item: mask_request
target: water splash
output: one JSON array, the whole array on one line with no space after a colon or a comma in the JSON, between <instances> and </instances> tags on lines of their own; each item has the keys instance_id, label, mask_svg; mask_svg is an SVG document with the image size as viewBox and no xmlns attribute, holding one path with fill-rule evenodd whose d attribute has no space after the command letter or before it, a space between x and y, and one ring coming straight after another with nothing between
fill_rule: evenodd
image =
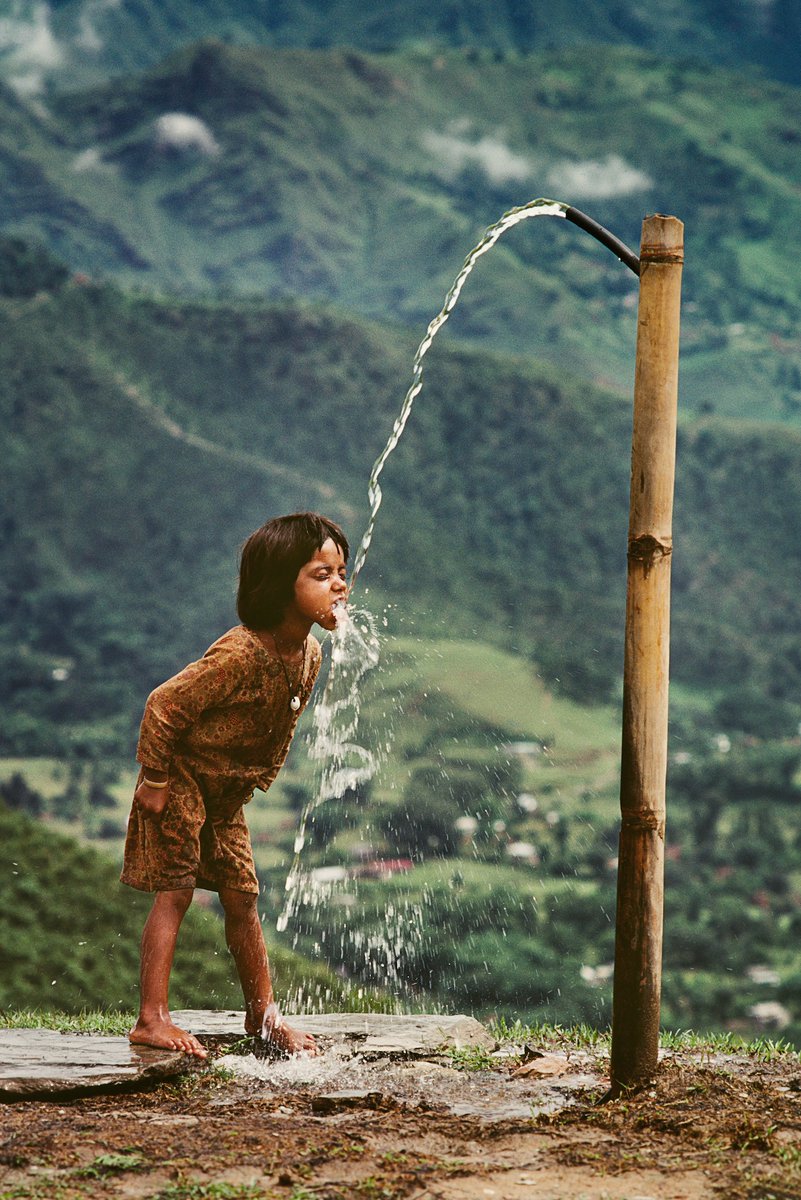
<instances>
[{"instance_id":1,"label":"water splash","mask_svg":"<svg viewBox=\"0 0 801 1200\"><path fill-rule=\"evenodd\" d=\"M361 698L361 679L377 666L380 658L380 643L375 615L366 610L346 608L342 606L338 616L337 627L331 639L331 667L324 692L314 711L313 733L309 750L310 757L320 764L320 784L313 808L327 800L339 798L348 791L371 779L377 765L375 754L353 741L358 730Z\"/></svg>"},{"instance_id":2,"label":"water splash","mask_svg":"<svg viewBox=\"0 0 801 1200\"><path fill-rule=\"evenodd\" d=\"M285 902L276 926L280 933L292 926L295 946L309 930L327 946L327 956L340 964L351 964L356 977L355 987L374 985L396 994L396 1009L401 1010L400 996L414 991L410 981L417 977L416 965L424 929L423 905L400 897L383 906L380 927L365 930L358 898L361 877L357 867L302 868L302 859L310 819L321 805L336 800L373 779L383 751L368 749L357 741L363 677L378 665L380 648L377 619L368 610L344 610L331 637L331 665L324 692L315 707L308 754L317 767L314 794L303 812L294 843L294 860L285 885ZM333 926L320 932L319 913L337 911Z\"/></svg>"},{"instance_id":3,"label":"water splash","mask_svg":"<svg viewBox=\"0 0 801 1200\"><path fill-rule=\"evenodd\" d=\"M268 1060L250 1055L227 1054L216 1063L241 1080L247 1080L283 1101L280 1109L271 1113L271 1119L294 1119L297 1104L306 1105L320 1094L330 1103L320 1111L362 1111L387 1100L411 1109L444 1110L457 1117L471 1116L486 1124L516 1120L529 1120L535 1115L558 1112L577 1103L588 1088L604 1088L595 1054L575 1049L564 1055L566 1071L562 1078L530 1076L512 1077L503 1069L470 1072L454 1069L444 1056L401 1058L393 1054L366 1054L355 1050L353 1043L323 1044L329 1038L315 1030L322 1051L315 1057L304 1054L283 1060ZM522 1059L524 1046L509 1046L505 1061L511 1066ZM493 1056L499 1068L505 1059Z\"/></svg>"},{"instance_id":4,"label":"water splash","mask_svg":"<svg viewBox=\"0 0 801 1200\"><path fill-rule=\"evenodd\" d=\"M570 205L544 198L538 198L504 213L502 218L487 229L479 243L470 251L447 295L442 308L429 324L425 335L417 348L412 367L413 381L407 392L387 443L374 464L368 484L368 497L371 508L369 521L356 554L351 580L352 591L364 562L371 543L378 512L382 501L382 491L378 481L386 463L401 438L416 398L422 389L422 361L439 331L448 319L459 299L462 290L478 259L493 247L505 232L526 219L541 216L565 217Z\"/></svg>"},{"instance_id":5,"label":"water splash","mask_svg":"<svg viewBox=\"0 0 801 1200\"><path fill-rule=\"evenodd\" d=\"M317 808L327 801L337 799L372 779L378 764L378 755L355 741L359 723L362 678L379 663L380 645L375 615L366 610L347 608L343 605L337 615L337 626L331 637L331 665L323 693L314 707L313 725L308 750L309 757L316 765L316 784L311 799L303 809L294 845L294 860L285 884L285 904L276 926L279 932L284 932L301 905L314 905L322 901L330 891L330 885L301 870L301 854L305 844L309 819Z\"/></svg>"}]
</instances>

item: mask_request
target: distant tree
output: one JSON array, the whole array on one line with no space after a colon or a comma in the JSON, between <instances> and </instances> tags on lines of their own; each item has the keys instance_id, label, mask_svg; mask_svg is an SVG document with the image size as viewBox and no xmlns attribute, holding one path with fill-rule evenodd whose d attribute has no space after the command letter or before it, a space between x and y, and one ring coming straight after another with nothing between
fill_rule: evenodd
<instances>
[{"instance_id":1,"label":"distant tree","mask_svg":"<svg viewBox=\"0 0 801 1200\"><path fill-rule=\"evenodd\" d=\"M30 297L41 291L51 291L60 287L69 276L69 269L41 246L31 245L22 240L15 239L0 239L0 295L11 297Z\"/></svg>"},{"instance_id":2,"label":"distant tree","mask_svg":"<svg viewBox=\"0 0 801 1200\"><path fill-rule=\"evenodd\" d=\"M40 817L46 808L44 799L41 794L30 787L24 777L19 773L14 773L10 778L0 784L0 800L10 809L21 812L33 817Z\"/></svg>"},{"instance_id":3,"label":"distant tree","mask_svg":"<svg viewBox=\"0 0 801 1200\"><path fill-rule=\"evenodd\" d=\"M723 694L714 709L714 717L721 730L740 732L768 740L776 740L794 735L798 730L801 709L797 706L773 697L754 687L743 686L729 689Z\"/></svg>"},{"instance_id":4,"label":"distant tree","mask_svg":"<svg viewBox=\"0 0 801 1200\"><path fill-rule=\"evenodd\" d=\"M386 812L380 823L381 831L392 849L399 854L421 859L433 856L446 857L455 853L460 839L454 823L464 811L449 792L441 772L425 768L414 772L399 803Z\"/></svg>"},{"instance_id":5,"label":"distant tree","mask_svg":"<svg viewBox=\"0 0 801 1200\"><path fill-rule=\"evenodd\" d=\"M702 859L711 857L717 847L719 823L727 807L737 804L760 804L763 810L768 803L799 802L801 793L794 781L801 762L800 746L772 743L761 746L735 746L727 753L695 754L686 762L671 765L668 779L669 795L686 803L685 815L689 823L692 848Z\"/></svg>"}]
</instances>

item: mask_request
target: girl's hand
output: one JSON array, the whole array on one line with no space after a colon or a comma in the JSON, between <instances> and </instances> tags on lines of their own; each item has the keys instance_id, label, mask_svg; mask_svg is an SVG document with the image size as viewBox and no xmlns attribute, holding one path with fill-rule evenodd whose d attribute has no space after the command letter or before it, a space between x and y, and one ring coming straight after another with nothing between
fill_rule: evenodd
<instances>
[{"instance_id":1,"label":"girl's hand","mask_svg":"<svg viewBox=\"0 0 801 1200\"><path fill-rule=\"evenodd\" d=\"M134 799L146 815L155 818L160 817L166 806L169 796L170 786L157 788L148 786L145 782L141 782L135 791Z\"/></svg>"}]
</instances>

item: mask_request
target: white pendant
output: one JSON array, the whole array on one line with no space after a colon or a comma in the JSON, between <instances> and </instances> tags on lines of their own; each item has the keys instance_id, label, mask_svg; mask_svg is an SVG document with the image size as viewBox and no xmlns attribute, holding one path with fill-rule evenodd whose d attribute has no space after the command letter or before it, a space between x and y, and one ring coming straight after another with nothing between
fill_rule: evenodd
<instances>
[{"instance_id":1,"label":"white pendant","mask_svg":"<svg viewBox=\"0 0 801 1200\"><path fill-rule=\"evenodd\" d=\"M291 698L290 703L290 707L293 712L297 712L301 706L301 701L299 696L296 695Z\"/></svg>"}]
</instances>

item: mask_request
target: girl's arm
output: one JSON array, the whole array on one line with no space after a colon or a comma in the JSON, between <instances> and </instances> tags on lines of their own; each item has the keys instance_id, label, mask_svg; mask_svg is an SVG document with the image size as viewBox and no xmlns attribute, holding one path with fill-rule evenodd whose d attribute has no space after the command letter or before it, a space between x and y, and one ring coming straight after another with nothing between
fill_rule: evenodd
<instances>
[{"instance_id":1,"label":"girl's arm","mask_svg":"<svg viewBox=\"0 0 801 1200\"><path fill-rule=\"evenodd\" d=\"M133 796L139 805L148 815L156 817L161 815L166 805L169 794L169 777L167 772L148 768L144 777L140 782Z\"/></svg>"},{"instance_id":2,"label":"girl's arm","mask_svg":"<svg viewBox=\"0 0 801 1200\"><path fill-rule=\"evenodd\" d=\"M203 712L220 704L240 685L249 668L245 653L225 635L208 650L204 656L155 689L148 698L140 730L137 758L144 768L145 778L159 783L168 776L177 743L188 728L192 726Z\"/></svg>"}]
</instances>

